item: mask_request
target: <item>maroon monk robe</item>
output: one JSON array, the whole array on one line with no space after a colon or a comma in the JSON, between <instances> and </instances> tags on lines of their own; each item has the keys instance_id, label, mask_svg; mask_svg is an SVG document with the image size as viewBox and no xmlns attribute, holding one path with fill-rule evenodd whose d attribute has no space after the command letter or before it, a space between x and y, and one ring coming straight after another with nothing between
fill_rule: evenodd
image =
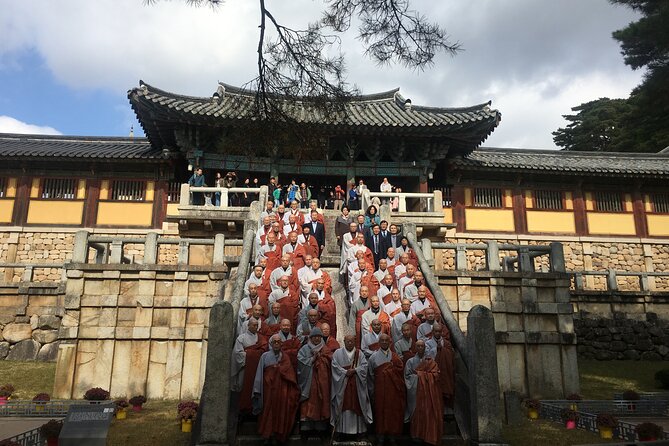
<instances>
[{"instance_id":1,"label":"maroon monk robe","mask_svg":"<svg viewBox=\"0 0 669 446\"><path fill-rule=\"evenodd\" d=\"M443 431L443 401L441 396L440 379L440 373L439 368L436 362L432 360L427 360L422 362L416 367L416 371L418 378L418 382L416 394L416 406L413 414L411 418L411 425L410 430L412 438L420 438L426 443L432 445L437 445L441 443ZM439 422L434 422L436 418Z\"/></svg>"},{"instance_id":2,"label":"maroon monk robe","mask_svg":"<svg viewBox=\"0 0 669 446\"><path fill-rule=\"evenodd\" d=\"M323 346L322 350L314 360L312 367L312 380L309 392L309 398L301 403L300 410L300 419L315 420L330 420L330 402L331 380L331 361L333 352L329 350L328 346Z\"/></svg>"},{"instance_id":3,"label":"maroon monk robe","mask_svg":"<svg viewBox=\"0 0 669 446\"><path fill-rule=\"evenodd\" d=\"M251 399L254 381L260 357L263 353L267 351L267 339L263 336L259 334L257 343L251 346L245 348L246 356L244 372L243 385L240 394L239 411L243 413L249 413L252 409L252 404Z\"/></svg>"},{"instance_id":4,"label":"maroon monk robe","mask_svg":"<svg viewBox=\"0 0 669 446\"><path fill-rule=\"evenodd\" d=\"M279 363L265 368L263 378L263 409L259 417L258 431L263 438L269 438L274 432L278 441L285 442L292 431L295 421L295 416L298 408L300 391L297 382L295 369L287 355L283 354Z\"/></svg>"},{"instance_id":5,"label":"maroon monk robe","mask_svg":"<svg viewBox=\"0 0 669 446\"><path fill-rule=\"evenodd\" d=\"M400 358L393 351L391 361L383 364L374 370L374 417L376 433L382 435L400 435L403 429L405 406L406 408L406 389L404 379L404 364Z\"/></svg>"},{"instance_id":6,"label":"maroon monk robe","mask_svg":"<svg viewBox=\"0 0 669 446\"><path fill-rule=\"evenodd\" d=\"M437 352L435 360L441 371L439 380L444 400L449 407L453 407L453 399L455 383L455 365L454 352L450 340L450 332L444 327L442 337L444 340L444 346L442 347L438 346Z\"/></svg>"}]
</instances>

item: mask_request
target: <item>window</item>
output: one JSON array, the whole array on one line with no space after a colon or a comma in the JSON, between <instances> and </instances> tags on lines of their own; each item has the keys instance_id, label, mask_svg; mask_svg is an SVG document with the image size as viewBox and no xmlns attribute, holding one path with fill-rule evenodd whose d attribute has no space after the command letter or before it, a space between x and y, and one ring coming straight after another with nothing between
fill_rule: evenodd
<instances>
[{"instance_id":1,"label":"window","mask_svg":"<svg viewBox=\"0 0 669 446\"><path fill-rule=\"evenodd\" d=\"M0 198L4 198L6 197L7 179L5 178L0 177Z\"/></svg>"},{"instance_id":2,"label":"window","mask_svg":"<svg viewBox=\"0 0 669 446\"><path fill-rule=\"evenodd\" d=\"M474 207L486 207L499 208L503 207L502 190L497 188L475 188L474 193Z\"/></svg>"},{"instance_id":3,"label":"window","mask_svg":"<svg viewBox=\"0 0 669 446\"><path fill-rule=\"evenodd\" d=\"M534 190L535 202L535 208L540 209L559 210L563 210L562 192L554 190Z\"/></svg>"},{"instance_id":4,"label":"window","mask_svg":"<svg viewBox=\"0 0 669 446\"><path fill-rule=\"evenodd\" d=\"M42 180L42 188L41 199L76 199L78 180L76 179L62 179L48 178Z\"/></svg>"},{"instance_id":5,"label":"window","mask_svg":"<svg viewBox=\"0 0 669 446\"><path fill-rule=\"evenodd\" d=\"M451 208L452 206L452 186L446 186L444 187L431 187L428 191L433 192L439 189L442 193L442 207L447 208Z\"/></svg>"},{"instance_id":6,"label":"window","mask_svg":"<svg viewBox=\"0 0 669 446\"><path fill-rule=\"evenodd\" d=\"M180 200L180 196L181 182L176 181L174 182L169 182L168 185L167 201L170 202L174 202L178 203Z\"/></svg>"},{"instance_id":7,"label":"window","mask_svg":"<svg viewBox=\"0 0 669 446\"><path fill-rule=\"evenodd\" d=\"M617 192L601 191L594 192L595 204L595 211L612 212L622 212L624 208L623 207L623 202L621 194Z\"/></svg>"},{"instance_id":8,"label":"window","mask_svg":"<svg viewBox=\"0 0 669 446\"><path fill-rule=\"evenodd\" d=\"M654 212L659 213L669 213L669 194L652 194L652 198L653 208Z\"/></svg>"},{"instance_id":9,"label":"window","mask_svg":"<svg viewBox=\"0 0 669 446\"><path fill-rule=\"evenodd\" d=\"M112 189L111 200L120 201L143 201L145 198L146 182L139 180L117 180L113 182Z\"/></svg>"}]
</instances>

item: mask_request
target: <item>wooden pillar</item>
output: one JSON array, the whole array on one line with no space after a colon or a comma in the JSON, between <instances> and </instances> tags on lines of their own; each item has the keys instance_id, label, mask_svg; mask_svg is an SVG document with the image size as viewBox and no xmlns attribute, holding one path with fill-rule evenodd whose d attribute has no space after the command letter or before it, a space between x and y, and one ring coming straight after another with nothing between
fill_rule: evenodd
<instances>
[{"instance_id":1,"label":"wooden pillar","mask_svg":"<svg viewBox=\"0 0 669 446\"><path fill-rule=\"evenodd\" d=\"M637 237L643 238L648 237L648 228L645 207L643 196L640 189L639 184L634 190L632 195L633 209L634 218L636 233Z\"/></svg>"},{"instance_id":2,"label":"wooden pillar","mask_svg":"<svg viewBox=\"0 0 669 446\"><path fill-rule=\"evenodd\" d=\"M17 226L22 226L26 224L32 184L32 177L23 176L18 178L17 182L17 186L12 217L12 225Z\"/></svg>"},{"instance_id":3,"label":"wooden pillar","mask_svg":"<svg viewBox=\"0 0 669 446\"><path fill-rule=\"evenodd\" d=\"M466 228L465 213L465 198L464 187L459 184L455 184L452 189L452 198L453 220L456 225L456 232L464 232Z\"/></svg>"},{"instance_id":4,"label":"wooden pillar","mask_svg":"<svg viewBox=\"0 0 669 446\"><path fill-rule=\"evenodd\" d=\"M525 198L524 200L523 192L521 188L517 187L512 190L512 198L515 232L518 234L523 234L527 233L527 220Z\"/></svg>"},{"instance_id":5,"label":"wooden pillar","mask_svg":"<svg viewBox=\"0 0 669 446\"><path fill-rule=\"evenodd\" d=\"M573 195L574 216L575 220L576 235L588 235L586 208L584 196L583 191L579 185L579 188L574 190Z\"/></svg>"},{"instance_id":6,"label":"wooden pillar","mask_svg":"<svg viewBox=\"0 0 669 446\"><path fill-rule=\"evenodd\" d=\"M88 179L86 182L86 187L87 189L84 204L84 210L83 227L94 227L96 224L100 192L101 180L95 179Z\"/></svg>"},{"instance_id":7,"label":"wooden pillar","mask_svg":"<svg viewBox=\"0 0 669 446\"><path fill-rule=\"evenodd\" d=\"M162 228L162 224L165 219L167 206L168 184L166 181L162 180L154 182L154 198L153 203L152 226L154 228Z\"/></svg>"}]
</instances>

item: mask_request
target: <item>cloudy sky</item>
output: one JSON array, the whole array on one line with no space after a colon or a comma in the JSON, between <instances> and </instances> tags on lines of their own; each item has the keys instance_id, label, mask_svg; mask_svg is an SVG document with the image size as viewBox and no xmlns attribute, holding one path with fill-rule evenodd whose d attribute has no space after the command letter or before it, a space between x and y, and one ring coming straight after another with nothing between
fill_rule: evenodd
<instances>
[{"instance_id":1,"label":"cloudy sky","mask_svg":"<svg viewBox=\"0 0 669 446\"><path fill-rule=\"evenodd\" d=\"M139 79L167 91L196 96L211 96L219 81L240 86L254 77L258 16L256 0L230 0L217 10L187 7L182 0L163 1L149 7L141 0L0 0L0 132L125 136L133 124L137 135L142 134L126 98L127 90L138 85ZM348 80L367 94L397 88L416 105L445 106L465 106L490 101L502 114L501 124L484 145L500 147L554 148L551 132L566 123L561 116L580 103L602 97L626 97L643 76L624 65L617 43L611 38L611 32L638 18L630 11L602 0L414 0L414 7L443 25L464 50L455 57L441 55L432 68L420 73L398 67L378 67L365 58L353 35L345 37L342 44L349 66ZM279 21L298 28L317 18L324 2L317 0L265 0Z\"/></svg>"}]
</instances>

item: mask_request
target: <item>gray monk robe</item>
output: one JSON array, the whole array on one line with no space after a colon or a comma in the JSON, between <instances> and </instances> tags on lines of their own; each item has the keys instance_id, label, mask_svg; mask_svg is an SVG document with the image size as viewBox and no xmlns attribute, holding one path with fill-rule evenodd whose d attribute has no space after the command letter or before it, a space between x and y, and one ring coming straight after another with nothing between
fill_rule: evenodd
<instances>
[{"instance_id":1,"label":"gray monk robe","mask_svg":"<svg viewBox=\"0 0 669 446\"><path fill-rule=\"evenodd\" d=\"M332 359L332 392L331 417L330 422L336 432L347 434L357 434L366 432L367 428L366 424L372 424L372 412L367 389L367 372L368 364L364 354L360 350L355 348L350 353L344 346L335 352ZM354 369L356 373L348 378L345 373L350 369Z\"/></svg>"},{"instance_id":2,"label":"gray monk robe","mask_svg":"<svg viewBox=\"0 0 669 446\"><path fill-rule=\"evenodd\" d=\"M300 431L306 431L315 430L322 431L326 430L330 417L331 363L332 353L322 340L317 346L310 341L299 350L297 357L298 363L297 376L300 389Z\"/></svg>"},{"instance_id":3,"label":"gray monk robe","mask_svg":"<svg viewBox=\"0 0 669 446\"><path fill-rule=\"evenodd\" d=\"M233 354L231 368L231 390L240 392L240 397L239 408L240 412L250 412L252 408L251 402L253 381L256 373L257 366L261 356L266 350L267 346L265 337L259 334L252 334L247 330L237 337L233 350Z\"/></svg>"},{"instance_id":4,"label":"gray monk robe","mask_svg":"<svg viewBox=\"0 0 669 446\"><path fill-rule=\"evenodd\" d=\"M430 445L440 445L443 429L443 403L440 385L440 370L435 360L424 353L423 357L415 356L408 360L405 366L404 376L407 392L407 403L404 422L411 422L410 434L412 438L421 440Z\"/></svg>"}]
</instances>

